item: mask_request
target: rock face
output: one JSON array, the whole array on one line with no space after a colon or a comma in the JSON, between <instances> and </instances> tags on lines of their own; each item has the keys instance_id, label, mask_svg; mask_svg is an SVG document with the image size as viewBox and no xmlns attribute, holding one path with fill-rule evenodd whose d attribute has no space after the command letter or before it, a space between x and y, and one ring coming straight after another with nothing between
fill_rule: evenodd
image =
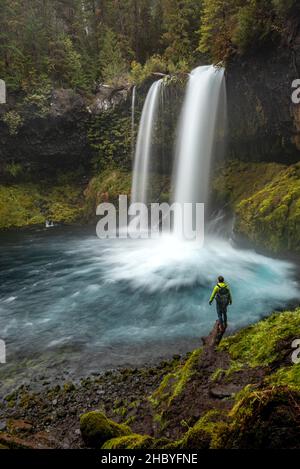
<instances>
[{"instance_id":1,"label":"rock face","mask_svg":"<svg viewBox=\"0 0 300 469\"><path fill-rule=\"evenodd\" d=\"M0 106L0 179L6 178L5 168L10 164L21 165L23 174L35 176L39 173L50 177L56 174L58 170L65 171L74 171L79 167L88 168L93 151L88 140L88 131L94 117L100 113L117 105L127 99L130 89L113 89L100 85L96 94L87 98L71 90L63 89L54 90L46 108L42 111L32 104L17 101L13 95L9 97L8 104ZM18 122L17 129L12 129L3 119L7 113L12 113L12 118Z\"/></svg>"},{"instance_id":2,"label":"rock face","mask_svg":"<svg viewBox=\"0 0 300 469\"><path fill-rule=\"evenodd\" d=\"M297 25L291 44L254 51L253 55L243 58L239 57L230 63L226 71L227 79L229 134L230 153L232 157L254 161L274 161L288 164L298 161L300 156L300 104L294 104L292 100L292 94L294 90L292 86L293 81L300 78L300 29Z\"/></svg>"}]
</instances>

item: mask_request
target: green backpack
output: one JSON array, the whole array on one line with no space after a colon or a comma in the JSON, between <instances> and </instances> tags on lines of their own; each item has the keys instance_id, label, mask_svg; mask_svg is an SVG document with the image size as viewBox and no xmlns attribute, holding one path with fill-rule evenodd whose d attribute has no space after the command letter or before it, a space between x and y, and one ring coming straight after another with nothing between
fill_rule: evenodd
<instances>
[{"instance_id":1,"label":"green backpack","mask_svg":"<svg viewBox=\"0 0 300 469\"><path fill-rule=\"evenodd\" d=\"M216 296L216 300L221 306L225 307L229 305L230 301L230 293L228 287L221 287L218 283L219 290Z\"/></svg>"}]
</instances>

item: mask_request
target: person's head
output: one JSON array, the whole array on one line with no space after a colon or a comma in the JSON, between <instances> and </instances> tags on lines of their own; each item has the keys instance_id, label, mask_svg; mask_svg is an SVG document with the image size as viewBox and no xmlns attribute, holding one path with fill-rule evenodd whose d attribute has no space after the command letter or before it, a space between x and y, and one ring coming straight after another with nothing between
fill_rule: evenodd
<instances>
[{"instance_id":1,"label":"person's head","mask_svg":"<svg viewBox=\"0 0 300 469\"><path fill-rule=\"evenodd\" d=\"M223 276L219 276L218 278L218 282L221 283L225 282L224 281L224 277Z\"/></svg>"}]
</instances>

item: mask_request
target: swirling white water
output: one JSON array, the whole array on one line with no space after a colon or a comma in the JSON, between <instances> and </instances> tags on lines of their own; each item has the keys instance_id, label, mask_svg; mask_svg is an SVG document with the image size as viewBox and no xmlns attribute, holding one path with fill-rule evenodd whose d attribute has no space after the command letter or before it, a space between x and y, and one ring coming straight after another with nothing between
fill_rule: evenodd
<instances>
[{"instance_id":1,"label":"swirling white water","mask_svg":"<svg viewBox=\"0 0 300 469\"><path fill-rule=\"evenodd\" d=\"M253 322L299 297L299 288L296 278L296 268L289 262L268 258L251 251L236 249L229 242L211 238L201 250L196 243L181 242L169 236L158 240L100 240L87 230L53 229L34 233L1 235L0 308L0 337L7 343L7 365L1 365L0 376L20 381L37 373L57 372L61 368L77 375L107 367L132 364L136 365L192 349L211 328L216 318L215 308L207 303L217 275L222 273L231 285L234 303L229 312L229 322L231 330Z\"/></svg>"}]
</instances>

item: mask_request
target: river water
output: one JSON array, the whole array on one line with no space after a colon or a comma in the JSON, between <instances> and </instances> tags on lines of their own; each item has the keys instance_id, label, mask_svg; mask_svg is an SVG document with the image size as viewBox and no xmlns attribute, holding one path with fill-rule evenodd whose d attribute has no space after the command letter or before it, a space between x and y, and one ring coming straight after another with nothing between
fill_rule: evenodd
<instances>
[{"instance_id":1,"label":"river water","mask_svg":"<svg viewBox=\"0 0 300 469\"><path fill-rule=\"evenodd\" d=\"M182 242L169 237L158 240L99 240L92 229L74 228L52 228L47 230L1 234L0 239L0 338L6 342L7 364L0 364L0 377L3 389L38 378L52 380L60 376L75 378L109 368L132 365L137 366L169 357L173 354L187 352L200 344L200 337L208 333L216 318L215 307L207 304L218 274L223 274L231 286L234 303L229 312L229 331L251 323L299 299L299 290L296 278L296 267L290 262L268 258L251 251L237 249L228 241L210 238L202 249L194 243Z\"/></svg>"}]
</instances>

